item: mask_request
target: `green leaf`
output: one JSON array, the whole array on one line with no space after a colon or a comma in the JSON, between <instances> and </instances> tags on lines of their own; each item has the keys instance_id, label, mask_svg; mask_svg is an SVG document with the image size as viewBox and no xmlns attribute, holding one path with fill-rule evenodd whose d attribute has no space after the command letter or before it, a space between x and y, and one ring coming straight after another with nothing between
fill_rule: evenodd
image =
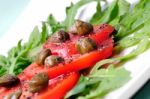
<instances>
[{"instance_id":1,"label":"green leaf","mask_svg":"<svg viewBox=\"0 0 150 99\"><path fill-rule=\"evenodd\" d=\"M90 99L99 98L104 96L109 92L119 87L120 87L126 83L130 78L129 74L130 74L129 72L124 69L124 67L115 68L113 66L111 67L107 68L109 69L102 69L97 72L92 76L97 77L97 79L102 79L100 83L96 89L90 91L90 93L83 98L87 99Z\"/></svg>"},{"instance_id":2,"label":"green leaf","mask_svg":"<svg viewBox=\"0 0 150 99\"><path fill-rule=\"evenodd\" d=\"M57 24L58 23L52 14L50 14L47 19L47 23L51 25L52 26Z\"/></svg>"},{"instance_id":3,"label":"green leaf","mask_svg":"<svg viewBox=\"0 0 150 99\"><path fill-rule=\"evenodd\" d=\"M68 29L68 28L74 24L75 18L76 15L79 8L91 2L96 1L102 1L100 0L81 0L75 4L71 3L71 5L70 6L66 8L66 17L63 23L65 25L66 29L67 31Z\"/></svg>"},{"instance_id":4,"label":"green leaf","mask_svg":"<svg viewBox=\"0 0 150 99\"><path fill-rule=\"evenodd\" d=\"M128 1L122 0L118 0L118 4L117 2L118 8L118 12L115 14L117 14L115 18L108 23L114 26L117 26L118 25L120 20L122 17L123 16L127 14L129 12L130 8L130 3L126 2Z\"/></svg>"},{"instance_id":5,"label":"green leaf","mask_svg":"<svg viewBox=\"0 0 150 99\"><path fill-rule=\"evenodd\" d=\"M144 37L146 38L143 38L135 49L130 53L124 56L119 57L118 59L121 60L127 60L131 58L135 57L144 52L149 48L150 42L148 38L149 37Z\"/></svg>"},{"instance_id":6,"label":"green leaf","mask_svg":"<svg viewBox=\"0 0 150 99\"><path fill-rule=\"evenodd\" d=\"M64 99L68 99L70 97L78 94L82 92L82 90L83 92L86 86L86 84L87 82L85 81L89 81L83 76L81 76L79 80L77 85L70 91L67 93Z\"/></svg>"},{"instance_id":7,"label":"green leaf","mask_svg":"<svg viewBox=\"0 0 150 99\"><path fill-rule=\"evenodd\" d=\"M35 26L35 27L30 35L29 41L28 44L30 45L31 44L33 46L32 44L34 43L35 46L39 41L37 40L39 40L39 36L40 34L39 30L37 26Z\"/></svg>"},{"instance_id":8,"label":"green leaf","mask_svg":"<svg viewBox=\"0 0 150 99\"><path fill-rule=\"evenodd\" d=\"M96 11L94 15L92 17L89 22L92 24L94 24L98 21L97 20L101 18L102 14L100 2L97 2Z\"/></svg>"},{"instance_id":9,"label":"green leaf","mask_svg":"<svg viewBox=\"0 0 150 99\"><path fill-rule=\"evenodd\" d=\"M117 5L118 0L114 0L104 11L102 17L98 20L97 21L95 24L106 23L107 23L113 20L113 18L114 20L116 16L117 18L118 10L118 3Z\"/></svg>"},{"instance_id":10,"label":"green leaf","mask_svg":"<svg viewBox=\"0 0 150 99\"><path fill-rule=\"evenodd\" d=\"M39 53L42 49L43 45L42 47L42 44L34 48L29 50L29 52L27 54L27 59L32 60L30 61L35 61L36 58Z\"/></svg>"},{"instance_id":11,"label":"green leaf","mask_svg":"<svg viewBox=\"0 0 150 99\"><path fill-rule=\"evenodd\" d=\"M97 62L93 67L90 72L91 75L97 71L100 67L106 64L115 62L117 60L113 59L104 59L104 60Z\"/></svg>"},{"instance_id":12,"label":"green leaf","mask_svg":"<svg viewBox=\"0 0 150 99\"><path fill-rule=\"evenodd\" d=\"M109 68L105 69L100 69L93 73L93 74L86 77L82 76L81 77L78 83L71 91L67 93L66 98L68 99L72 99L72 96L75 99L99 99L106 95L109 92L121 86L127 82L130 78L130 73L122 67L114 68L114 66L109 66Z\"/></svg>"},{"instance_id":13,"label":"green leaf","mask_svg":"<svg viewBox=\"0 0 150 99\"><path fill-rule=\"evenodd\" d=\"M5 56L1 55L0 56L0 67L5 67L5 66L7 63L7 58Z\"/></svg>"},{"instance_id":14,"label":"green leaf","mask_svg":"<svg viewBox=\"0 0 150 99\"><path fill-rule=\"evenodd\" d=\"M119 11L118 15L120 16L124 15L128 13L130 9L130 3L125 0L119 0L118 3Z\"/></svg>"},{"instance_id":15,"label":"green leaf","mask_svg":"<svg viewBox=\"0 0 150 99\"><path fill-rule=\"evenodd\" d=\"M42 31L40 37L41 40L40 41L41 44L45 42L47 40L49 31L47 28L46 23L43 22L42 25Z\"/></svg>"},{"instance_id":16,"label":"green leaf","mask_svg":"<svg viewBox=\"0 0 150 99\"><path fill-rule=\"evenodd\" d=\"M49 27L51 29L51 33L49 34L52 34L61 29L64 30L65 30L65 28L64 24L60 24L59 21L58 23L52 14L48 16L50 17L47 18L47 22L45 22L45 23L48 31Z\"/></svg>"},{"instance_id":17,"label":"green leaf","mask_svg":"<svg viewBox=\"0 0 150 99\"><path fill-rule=\"evenodd\" d=\"M140 38L132 37L125 37L127 38L122 38L124 39L120 40L118 45L119 45L124 48L127 48L135 45L140 42L141 39Z\"/></svg>"},{"instance_id":18,"label":"green leaf","mask_svg":"<svg viewBox=\"0 0 150 99\"><path fill-rule=\"evenodd\" d=\"M115 37L121 39L131 34L133 34L133 33L138 31L143 28L144 24L149 20L150 16L149 14L150 14L149 12L150 8L150 2L147 0L142 0L134 6L132 11L129 11L126 15L122 16L122 17L119 24L120 26L120 27L117 34L116 33Z\"/></svg>"}]
</instances>

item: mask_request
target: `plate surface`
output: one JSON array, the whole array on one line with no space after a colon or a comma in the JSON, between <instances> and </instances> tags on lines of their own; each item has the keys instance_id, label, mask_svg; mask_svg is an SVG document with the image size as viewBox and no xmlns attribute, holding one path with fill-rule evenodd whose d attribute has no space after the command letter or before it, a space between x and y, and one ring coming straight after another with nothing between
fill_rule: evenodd
<instances>
[{"instance_id":1,"label":"plate surface","mask_svg":"<svg viewBox=\"0 0 150 99\"><path fill-rule=\"evenodd\" d=\"M47 16L51 13L60 21L62 21L65 17L65 8L70 5L70 2L76 2L79 0L31 0L30 2L23 12L18 18L17 20L8 31L7 33L0 38L0 54L6 54L7 50L18 43L17 42L21 39L23 39L24 42L27 41L28 37L32 30L35 25L39 25L40 21L45 20L46 20ZM105 99L127 99L131 97L150 77L150 66L149 62L150 56L150 50L147 51L139 56L135 59L126 63L124 66L125 66L125 68L131 72L132 79L126 84L122 87L112 92L105 97ZM80 12L81 11L86 8L85 12L84 13L83 12L84 16L78 14L77 17L79 17L79 15L82 20L85 20L90 17L95 10L95 7L92 7L97 3L91 3L91 4L81 8ZM134 3L138 0L128 0L129 2ZM113 0L109 0L110 3ZM131 51L129 50L125 51L127 52Z\"/></svg>"}]
</instances>

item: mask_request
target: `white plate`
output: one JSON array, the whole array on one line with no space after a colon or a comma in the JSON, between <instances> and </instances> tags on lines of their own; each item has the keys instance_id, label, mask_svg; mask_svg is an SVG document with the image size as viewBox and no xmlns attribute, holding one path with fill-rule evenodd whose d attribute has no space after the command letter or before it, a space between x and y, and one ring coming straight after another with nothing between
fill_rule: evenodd
<instances>
[{"instance_id":1,"label":"white plate","mask_svg":"<svg viewBox=\"0 0 150 99\"><path fill-rule=\"evenodd\" d=\"M27 7L26 8L17 20L3 37L0 38L0 54L7 54L5 53L9 50L8 49L17 44L18 40L22 39L26 42L29 36L29 35L33 29L34 26L40 23L40 21L45 20L46 20L47 16L51 13L60 21L62 21L65 17L65 7L70 5L70 2L76 2L79 0L31 0ZM125 64L125 68L131 72L132 79L126 84L122 87L112 92L105 97L105 99L127 99L131 97L150 77L150 66L149 62L150 56L150 50L141 55L135 59ZM86 10L83 17L81 18L85 21L87 17L91 17L88 15L92 15L92 14L95 10L95 3L91 3ZM130 1L132 3L136 2L138 0L127 0ZM85 8L86 7L82 7L81 10ZM110 2L113 0L109 0ZM80 16L79 14L76 16Z\"/></svg>"}]
</instances>

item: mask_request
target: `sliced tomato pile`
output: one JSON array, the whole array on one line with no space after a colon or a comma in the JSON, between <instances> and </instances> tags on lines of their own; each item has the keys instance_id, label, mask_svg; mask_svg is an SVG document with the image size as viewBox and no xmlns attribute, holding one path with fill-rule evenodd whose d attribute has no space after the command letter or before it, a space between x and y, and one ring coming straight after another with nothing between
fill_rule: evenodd
<instances>
[{"instance_id":1,"label":"sliced tomato pile","mask_svg":"<svg viewBox=\"0 0 150 99\"><path fill-rule=\"evenodd\" d=\"M20 98L21 99L62 99L65 94L76 84L80 76L79 73L75 72L73 72L65 75L61 75L55 78L49 80L48 88L40 92L41 93L37 95L35 94L29 93L28 89L29 85L28 87L28 81L30 80L23 81L25 80L21 80L21 84L11 88L6 88L2 87L0 90L1 94L0 92L0 99L2 99L9 94L14 93L12 92L17 92L18 90L22 90L22 94ZM14 99L16 99L15 97Z\"/></svg>"},{"instance_id":2,"label":"sliced tomato pile","mask_svg":"<svg viewBox=\"0 0 150 99\"><path fill-rule=\"evenodd\" d=\"M21 97L21 99L28 98L26 97L31 97L37 99L62 99L65 94L71 89L72 89L77 82L79 78L79 71L85 69L92 67L95 63L101 60L109 57L112 55L113 45L113 40L111 36L114 30L115 29L111 26L106 24L104 24L100 25L94 26L94 29L90 34L82 36L70 34L70 40L68 40L64 42L59 44L54 43L49 40L44 44L43 48L45 49L49 49L51 50L53 55L57 55L62 57L66 61L63 63L61 63L51 67L47 68L43 66L38 65L37 63L33 63L29 66L19 75L18 76L21 81L21 84L15 87L11 88L0 88L0 99L1 99L6 95L10 93L19 89L23 90ZM47 73L50 79L49 84L47 89L43 89L40 93L36 94L29 93L26 89L28 88L27 82L35 75L42 72L43 72ZM76 48L75 47L75 43L81 38L85 38L83 37L88 37L94 40L96 43L98 47L96 50L84 54L80 54Z\"/></svg>"}]
</instances>

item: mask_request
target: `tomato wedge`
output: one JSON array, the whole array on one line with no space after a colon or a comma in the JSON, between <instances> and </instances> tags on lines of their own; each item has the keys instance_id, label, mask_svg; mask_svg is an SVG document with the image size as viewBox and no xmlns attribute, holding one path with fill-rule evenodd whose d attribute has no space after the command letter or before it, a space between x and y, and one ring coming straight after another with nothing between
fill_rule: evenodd
<instances>
[{"instance_id":1,"label":"tomato wedge","mask_svg":"<svg viewBox=\"0 0 150 99\"><path fill-rule=\"evenodd\" d=\"M27 76L24 78L30 78L36 74L40 72L44 72L48 73L49 77L52 78L53 78L62 74L64 74L75 71L80 71L80 70L88 68L92 66L97 62L103 59L110 57L112 55L113 45L113 41L110 37L107 41L106 39L103 45L103 48L83 55L79 57L73 61L67 64L60 64L56 66L54 66L50 68L44 68L44 66L39 66L38 64L34 63L32 64L23 71L23 75L25 75L22 77Z\"/></svg>"},{"instance_id":2,"label":"tomato wedge","mask_svg":"<svg viewBox=\"0 0 150 99\"><path fill-rule=\"evenodd\" d=\"M66 60L70 59L73 61L66 63L60 64L47 68L43 67L45 66L40 66L35 63L34 63L26 68L23 72L24 74L25 75L30 78L31 77L37 73L41 72L45 72L48 73L50 78L53 78L62 74L65 74L70 72L79 71L83 69L84 69L88 68L92 66L97 62L101 60L109 57L112 55L113 45L113 40L110 36L114 29L113 27L109 25L103 24L104 25L95 26L94 29L93 33L86 35L86 37L88 36L89 37L96 41L98 46L98 49L88 53L82 55L78 53L78 52L75 47L75 42L81 38L80 36L75 35L70 35L70 40L64 43L60 44L59 45L54 43L54 44L49 41L46 42L44 46L44 48L49 48L51 49L53 54L57 54L62 57Z\"/></svg>"},{"instance_id":3,"label":"tomato wedge","mask_svg":"<svg viewBox=\"0 0 150 99\"><path fill-rule=\"evenodd\" d=\"M9 99L7 98L3 98L6 96L14 92L16 92L20 90L21 88L20 84L19 84L15 86L9 88L8 86L8 88L2 87L0 87L0 99Z\"/></svg>"},{"instance_id":4,"label":"tomato wedge","mask_svg":"<svg viewBox=\"0 0 150 99\"><path fill-rule=\"evenodd\" d=\"M49 87L49 89L44 91L40 94L38 94L40 95L34 98L37 99L62 99L69 90L73 88L77 82L80 76L79 77L79 73L74 73L76 72L69 74L67 74L63 79L62 81L62 77L58 77L54 79L50 80ZM51 83L54 81L56 80L56 82L54 83ZM54 84L55 84L56 84L55 86ZM54 86L53 88L53 84Z\"/></svg>"},{"instance_id":5,"label":"tomato wedge","mask_svg":"<svg viewBox=\"0 0 150 99\"><path fill-rule=\"evenodd\" d=\"M52 40L48 40L44 45L45 50L46 49L50 49L51 50L53 54L57 54L57 55L62 57L66 59L67 59L75 55L75 54L79 54L75 47L75 43L81 38L88 37L92 38L98 45L102 42L106 40L110 37L114 30L115 29L111 26L107 24L101 24L103 25L98 25L94 26L94 28L93 32L90 33L90 34L82 36L78 35L74 35L70 34L70 40L67 41L63 43L54 43L50 41Z\"/></svg>"},{"instance_id":6,"label":"tomato wedge","mask_svg":"<svg viewBox=\"0 0 150 99\"><path fill-rule=\"evenodd\" d=\"M6 88L2 87L0 91L1 91L0 95L0 99L2 99L6 96L10 94L19 90L22 90L22 94L20 98L18 99L29 99L27 98L32 99L30 98L35 99L62 99L68 91L74 87L78 80L80 76L80 74L76 72L73 72L65 75L61 75L55 78L49 80L49 84L47 88L42 90L42 91L37 94L33 94L28 91L28 83L25 83L28 82L28 80L25 81L27 82L24 82L22 79L21 84L21 86L19 85L15 87L11 88Z\"/></svg>"}]
</instances>

